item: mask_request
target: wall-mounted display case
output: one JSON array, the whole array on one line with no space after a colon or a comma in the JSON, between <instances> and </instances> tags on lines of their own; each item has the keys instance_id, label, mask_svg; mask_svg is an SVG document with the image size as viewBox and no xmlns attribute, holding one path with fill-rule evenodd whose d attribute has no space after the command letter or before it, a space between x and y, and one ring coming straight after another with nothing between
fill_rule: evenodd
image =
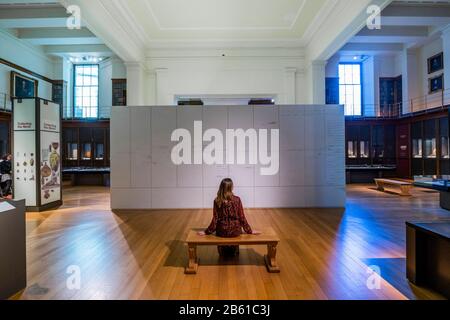
<instances>
[{"instance_id":1,"label":"wall-mounted display case","mask_svg":"<svg viewBox=\"0 0 450 320\"><path fill-rule=\"evenodd\" d=\"M93 158L92 157L91 143L86 143L85 141L82 145L82 147L81 160L85 161L89 161Z\"/></svg>"},{"instance_id":2,"label":"wall-mounted display case","mask_svg":"<svg viewBox=\"0 0 450 320\"><path fill-rule=\"evenodd\" d=\"M437 151L436 138L432 138L430 139L426 139L424 145L425 143L425 158L428 159L436 159L437 157Z\"/></svg>"},{"instance_id":3,"label":"wall-mounted display case","mask_svg":"<svg viewBox=\"0 0 450 320\"><path fill-rule=\"evenodd\" d=\"M364 159L368 159L370 157L369 150L370 146L369 141L360 141L360 157Z\"/></svg>"},{"instance_id":4,"label":"wall-mounted display case","mask_svg":"<svg viewBox=\"0 0 450 320\"><path fill-rule=\"evenodd\" d=\"M436 119L431 119L423 121L423 138L424 144L423 142L424 160L424 175L430 175L437 174L439 170L437 160L436 162L438 152L437 151L437 145L436 143L438 135L438 130L439 121Z\"/></svg>"},{"instance_id":5,"label":"wall-mounted display case","mask_svg":"<svg viewBox=\"0 0 450 320\"><path fill-rule=\"evenodd\" d=\"M423 148L422 139L413 139L412 142L412 157L415 159L422 159L423 157Z\"/></svg>"},{"instance_id":6,"label":"wall-mounted display case","mask_svg":"<svg viewBox=\"0 0 450 320\"><path fill-rule=\"evenodd\" d=\"M31 98L29 99L13 99L13 122L14 130L13 159L13 187L15 199L26 199L27 211L41 211L62 205L61 180L61 136L60 131L61 125L60 106L47 100Z\"/></svg>"},{"instance_id":7,"label":"wall-mounted display case","mask_svg":"<svg viewBox=\"0 0 450 320\"><path fill-rule=\"evenodd\" d=\"M449 117L441 117L439 118L434 118L422 121L413 122L411 125L412 161L412 168L411 172L412 176L432 175L437 175L450 174L450 144L448 130Z\"/></svg>"},{"instance_id":8,"label":"wall-mounted display case","mask_svg":"<svg viewBox=\"0 0 450 320\"><path fill-rule=\"evenodd\" d=\"M356 121L353 123L349 120L346 124L346 140L347 146L346 171L347 175L346 177L347 183L372 183L373 179L382 177L391 178L396 176L396 149L395 126L388 124L384 124Z\"/></svg>"},{"instance_id":9,"label":"wall-mounted display case","mask_svg":"<svg viewBox=\"0 0 450 320\"><path fill-rule=\"evenodd\" d=\"M449 144L449 137L441 137L441 159L450 159Z\"/></svg>"},{"instance_id":10,"label":"wall-mounted display case","mask_svg":"<svg viewBox=\"0 0 450 320\"><path fill-rule=\"evenodd\" d=\"M63 122L63 143L65 146L63 158L63 164L65 168L83 167L84 168L104 168L109 166L109 122L105 121L92 123L88 123L77 121L72 121L68 122Z\"/></svg>"},{"instance_id":11,"label":"wall-mounted display case","mask_svg":"<svg viewBox=\"0 0 450 320\"><path fill-rule=\"evenodd\" d=\"M347 141L347 157L350 159L354 159L358 158L358 142L354 140L349 140L351 141Z\"/></svg>"},{"instance_id":12,"label":"wall-mounted display case","mask_svg":"<svg viewBox=\"0 0 450 320\"><path fill-rule=\"evenodd\" d=\"M67 151L66 156L66 160L70 160L75 161L78 159L78 143L68 142L66 143Z\"/></svg>"},{"instance_id":13,"label":"wall-mounted display case","mask_svg":"<svg viewBox=\"0 0 450 320\"><path fill-rule=\"evenodd\" d=\"M447 117L439 119L439 139L440 145L438 146L440 150L439 169L439 174L444 175L450 175L450 150L449 127L449 119L450 118Z\"/></svg>"}]
</instances>

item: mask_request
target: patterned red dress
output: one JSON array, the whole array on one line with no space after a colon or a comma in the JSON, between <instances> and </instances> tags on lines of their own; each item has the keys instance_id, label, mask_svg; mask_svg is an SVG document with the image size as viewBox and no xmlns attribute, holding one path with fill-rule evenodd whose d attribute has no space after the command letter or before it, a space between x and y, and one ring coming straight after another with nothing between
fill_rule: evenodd
<instances>
[{"instance_id":1,"label":"patterned red dress","mask_svg":"<svg viewBox=\"0 0 450 320\"><path fill-rule=\"evenodd\" d=\"M244 211L241 200L239 197L233 195L232 199L221 205L220 209L214 200L213 218L210 225L205 231L206 234L211 234L215 232L217 236L222 237L230 238L231 237L237 237L242 234L242 228L245 233L251 234L252 230L245 217Z\"/></svg>"}]
</instances>

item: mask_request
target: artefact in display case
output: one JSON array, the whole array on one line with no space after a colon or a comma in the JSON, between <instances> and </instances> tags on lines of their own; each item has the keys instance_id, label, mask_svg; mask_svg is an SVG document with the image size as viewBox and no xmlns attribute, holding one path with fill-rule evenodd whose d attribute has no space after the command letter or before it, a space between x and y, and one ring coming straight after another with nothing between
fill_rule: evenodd
<instances>
[{"instance_id":1,"label":"artefact in display case","mask_svg":"<svg viewBox=\"0 0 450 320\"><path fill-rule=\"evenodd\" d=\"M360 141L360 157L365 159L369 158L369 141Z\"/></svg>"},{"instance_id":2,"label":"artefact in display case","mask_svg":"<svg viewBox=\"0 0 450 320\"><path fill-rule=\"evenodd\" d=\"M412 146L413 158L419 159L423 158L422 141L422 139L413 139L412 142Z\"/></svg>"},{"instance_id":3,"label":"artefact in display case","mask_svg":"<svg viewBox=\"0 0 450 320\"><path fill-rule=\"evenodd\" d=\"M444 159L450 159L449 141L449 137L441 137L441 158Z\"/></svg>"},{"instance_id":4,"label":"artefact in display case","mask_svg":"<svg viewBox=\"0 0 450 320\"><path fill-rule=\"evenodd\" d=\"M425 158L430 159L436 159L437 155L436 142L436 138L432 138L430 139L426 139L425 142Z\"/></svg>"},{"instance_id":5,"label":"artefact in display case","mask_svg":"<svg viewBox=\"0 0 450 320\"><path fill-rule=\"evenodd\" d=\"M347 157L351 159L356 159L358 156L357 145L357 141L348 141L347 144Z\"/></svg>"}]
</instances>

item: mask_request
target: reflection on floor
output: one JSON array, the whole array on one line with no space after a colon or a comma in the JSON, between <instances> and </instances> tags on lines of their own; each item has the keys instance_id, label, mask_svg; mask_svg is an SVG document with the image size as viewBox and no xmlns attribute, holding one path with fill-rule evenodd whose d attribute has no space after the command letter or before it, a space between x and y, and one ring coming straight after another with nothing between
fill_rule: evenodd
<instances>
[{"instance_id":1,"label":"reflection on floor","mask_svg":"<svg viewBox=\"0 0 450 320\"><path fill-rule=\"evenodd\" d=\"M263 260L264 248L258 247L241 248L240 256L231 261L220 261L215 247L199 248L200 266L197 276L183 275L187 254L183 242L190 228L207 225L211 217L211 210L166 210L123 212L112 213L109 209L109 189L100 187L84 187L66 188L64 192L64 206L55 211L44 213L31 213L27 214L28 288L17 298L28 299L430 299L442 297L425 289L412 286L405 279L405 220L423 220L450 219L450 213L438 207L438 194L421 189L413 189L413 197L402 197L373 190L373 186L360 185L348 187L348 204L346 210L332 209L325 210L311 209L255 209L246 211L250 223L258 230L270 225L278 232L281 239L278 255L281 274L267 274ZM367 285L370 275L368 266L377 265L381 271L381 285L379 289L370 289ZM68 272L69 266L76 266L81 272L79 289L69 290L66 283L74 280Z\"/></svg>"}]
</instances>

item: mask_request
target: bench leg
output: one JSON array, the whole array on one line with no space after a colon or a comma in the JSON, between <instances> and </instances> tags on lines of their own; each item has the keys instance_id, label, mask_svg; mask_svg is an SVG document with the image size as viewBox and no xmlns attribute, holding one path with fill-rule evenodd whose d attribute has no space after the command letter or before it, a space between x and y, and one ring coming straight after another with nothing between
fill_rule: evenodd
<instances>
[{"instance_id":1,"label":"bench leg","mask_svg":"<svg viewBox=\"0 0 450 320\"><path fill-rule=\"evenodd\" d=\"M189 260L188 265L185 269L185 274L195 274L197 273L198 265L197 250L197 246L193 245L189 245L188 248L188 254Z\"/></svg>"},{"instance_id":2,"label":"bench leg","mask_svg":"<svg viewBox=\"0 0 450 320\"><path fill-rule=\"evenodd\" d=\"M382 183L378 182L376 182L377 188L377 190L382 191L380 192L384 192L385 191L384 186Z\"/></svg>"},{"instance_id":3,"label":"bench leg","mask_svg":"<svg viewBox=\"0 0 450 320\"><path fill-rule=\"evenodd\" d=\"M267 269L269 273L279 273L280 271L276 261L276 257L277 245L275 244L271 244L267 245L268 252L267 255L264 256Z\"/></svg>"},{"instance_id":4,"label":"bench leg","mask_svg":"<svg viewBox=\"0 0 450 320\"><path fill-rule=\"evenodd\" d=\"M404 196L411 196L410 191L411 187L409 186L400 186L401 191L401 195Z\"/></svg>"}]
</instances>

